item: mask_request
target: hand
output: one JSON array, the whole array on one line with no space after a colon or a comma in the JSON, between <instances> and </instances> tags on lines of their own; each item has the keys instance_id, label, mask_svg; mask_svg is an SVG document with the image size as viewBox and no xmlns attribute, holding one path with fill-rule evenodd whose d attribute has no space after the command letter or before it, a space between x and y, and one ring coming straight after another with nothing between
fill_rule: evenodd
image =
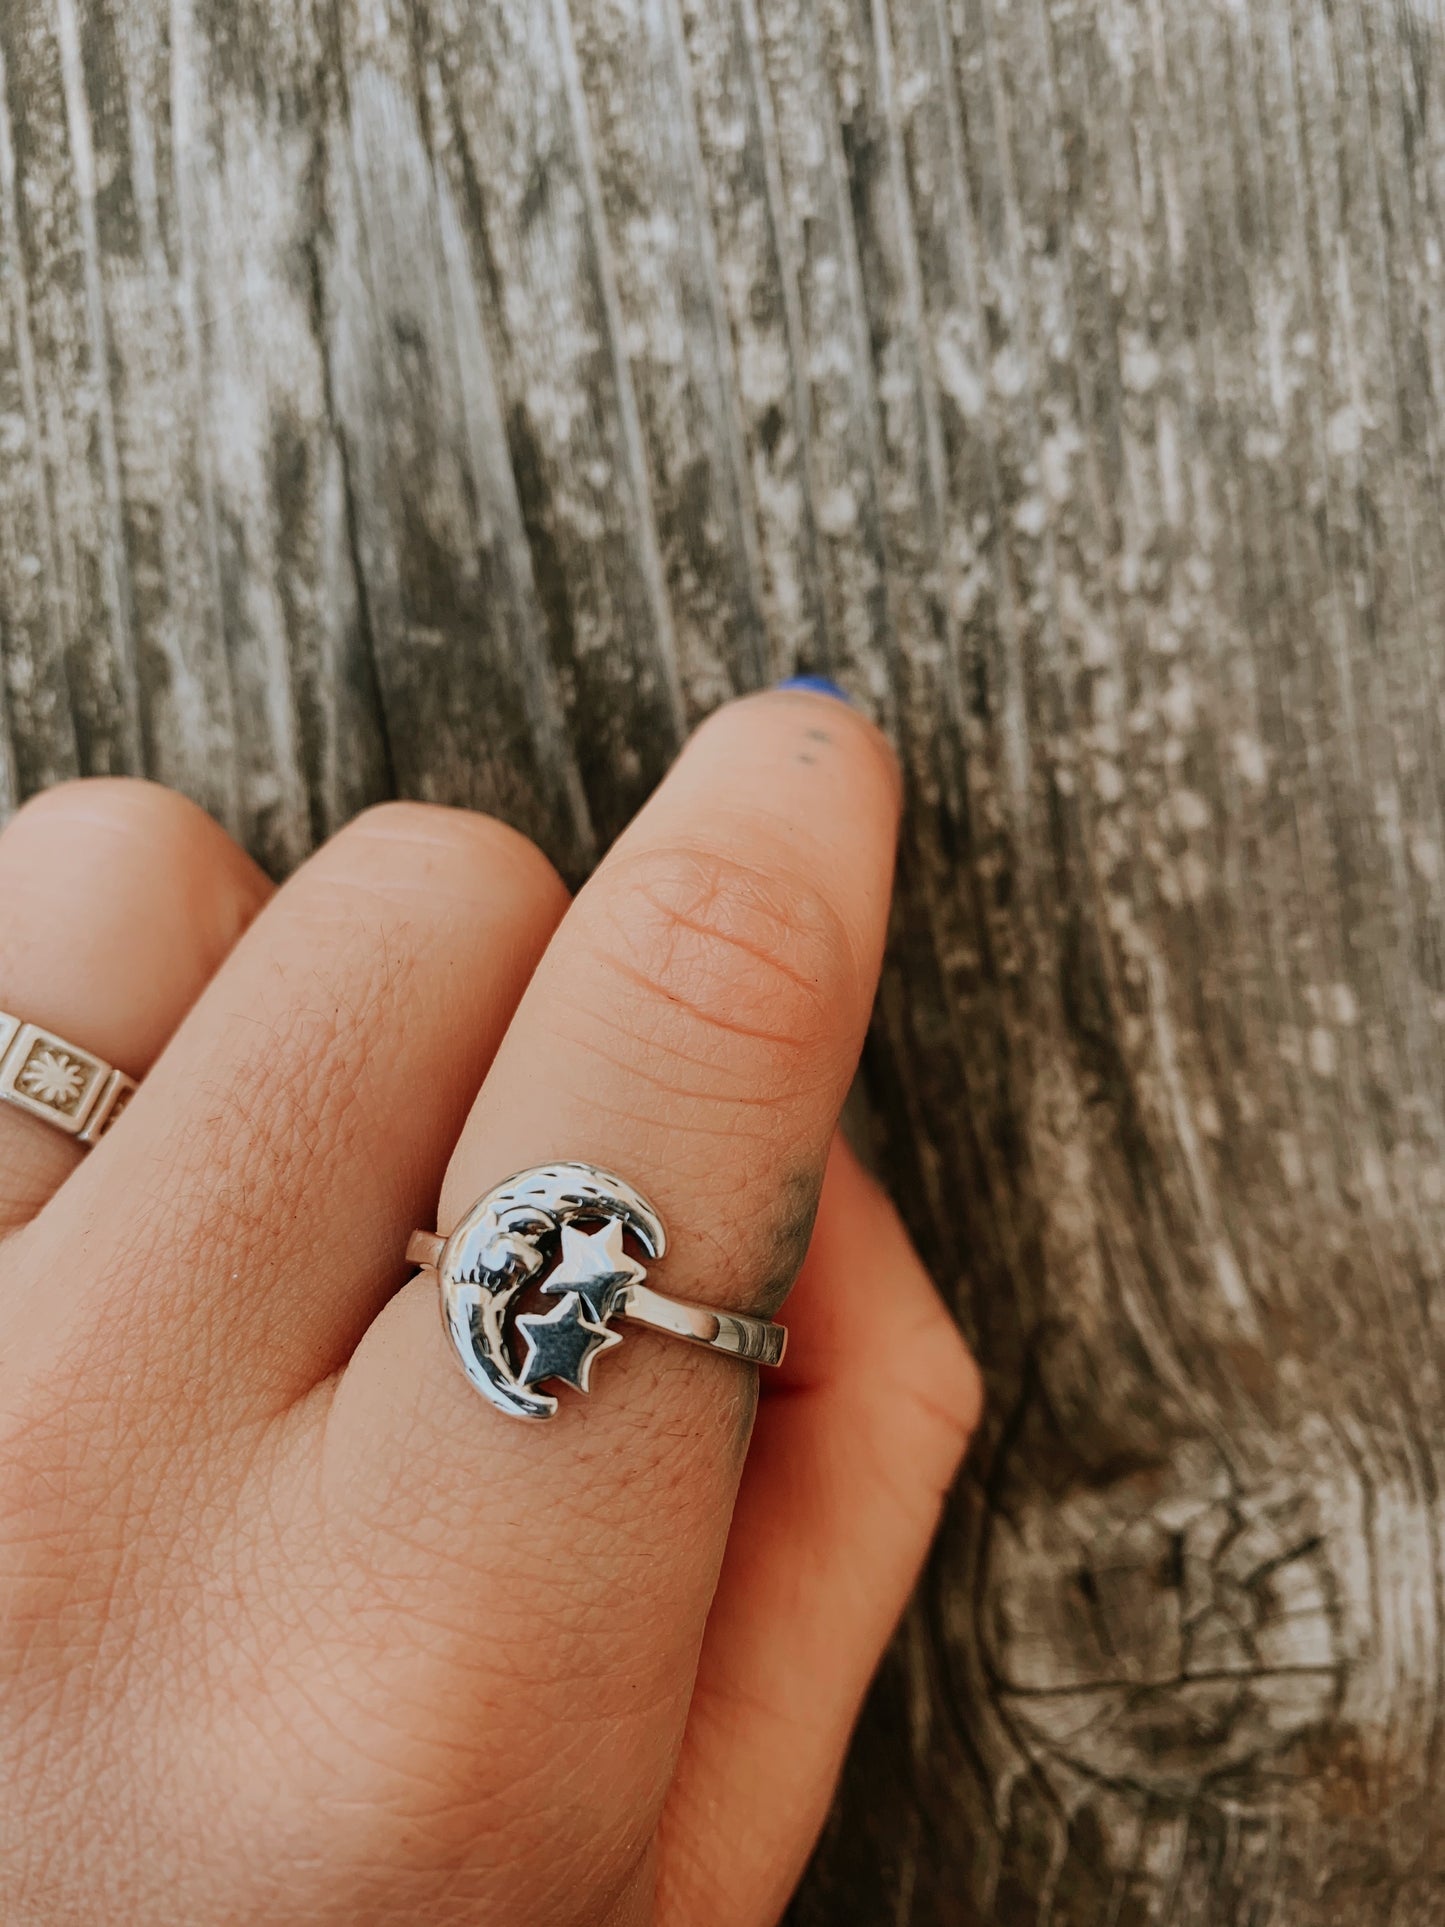
<instances>
[{"instance_id":1,"label":"hand","mask_svg":"<svg viewBox=\"0 0 1445 1927\"><path fill-rule=\"evenodd\" d=\"M388 805L352 823L275 895L245 856L189 804L142 783L81 783L37 798L0 835L0 1004L146 1077L128 1112L88 1159L42 1123L0 1106L0 1916L7 1924L634 1923L760 1927L780 1914L821 1822L859 1700L921 1560L978 1406L976 1373L886 1202L834 1135L878 980L899 789L883 740L831 698L782 692L732 705L708 722L574 905L539 852L497 822L431 807ZM570 1157L614 1169L655 1200L671 1239L653 1282L674 1295L775 1312L793 1284L790 1357L757 1399L753 1369L636 1328L548 1425L508 1420L467 1384L439 1323L434 1278L406 1278L402 1252L413 1227L448 1229L478 1196L516 1169Z\"/></svg>"}]
</instances>

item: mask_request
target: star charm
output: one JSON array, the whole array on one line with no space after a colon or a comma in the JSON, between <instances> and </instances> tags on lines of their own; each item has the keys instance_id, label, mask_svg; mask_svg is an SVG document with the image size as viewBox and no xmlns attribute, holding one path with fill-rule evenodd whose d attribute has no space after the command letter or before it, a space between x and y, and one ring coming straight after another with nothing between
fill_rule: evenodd
<instances>
[{"instance_id":1,"label":"star charm","mask_svg":"<svg viewBox=\"0 0 1445 1927\"><path fill-rule=\"evenodd\" d=\"M547 1294L574 1291L582 1299L592 1320L600 1325L610 1316L619 1291L646 1278L645 1268L627 1255L623 1243L623 1227L620 1221L610 1218L599 1231L586 1235L571 1224L562 1226L561 1259L542 1288Z\"/></svg>"},{"instance_id":2,"label":"star charm","mask_svg":"<svg viewBox=\"0 0 1445 1927\"><path fill-rule=\"evenodd\" d=\"M584 1312L584 1300L579 1292L570 1290L548 1314L525 1314L515 1319L516 1327L526 1342L527 1354L518 1377L524 1387L555 1378L585 1393L589 1388L590 1372L595 1356L623 1342L621 1334L589 1321Z\"/></svg>"}]
</instances>

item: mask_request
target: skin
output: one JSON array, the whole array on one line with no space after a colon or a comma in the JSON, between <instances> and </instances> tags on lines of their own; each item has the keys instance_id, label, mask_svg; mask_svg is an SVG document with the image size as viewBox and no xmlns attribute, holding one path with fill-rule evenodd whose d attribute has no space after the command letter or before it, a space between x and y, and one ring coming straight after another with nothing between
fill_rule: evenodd
<instances>
[{"instance_id":1,"label":"skin","mask_svg":"<svg viewBox=\"0 0 1445 1927\"><path fill-rule=\"evenodd\" d=\"M713 717L574 903L538 851L501 825L466 813L392 804L351 824L276 894L224 833L182 800L142 783L94 782L47 792L0 834L0 1003L147 1077L127 1115L88 1159L38 1121L0 1109L0 1917L8 1923L589 1923L759 1927L778 1918L820 1827L861 1695L908 1593L980 1406L977 1374L890 1207L835 1134L876 986L891 884L899 780L883 739L828 697L776 691ZM468 1387L440 1332L433 1286L400 1263L414 1226L449 1228L479 1194L522 1166L574 1157L620 1171L655 1201L670 1232L659 1288L698 1300L786 1313L790 1356L760 1391L750 1370L634 1328L549 1426L511 1423Z\"/></svg>"}]
</instances>

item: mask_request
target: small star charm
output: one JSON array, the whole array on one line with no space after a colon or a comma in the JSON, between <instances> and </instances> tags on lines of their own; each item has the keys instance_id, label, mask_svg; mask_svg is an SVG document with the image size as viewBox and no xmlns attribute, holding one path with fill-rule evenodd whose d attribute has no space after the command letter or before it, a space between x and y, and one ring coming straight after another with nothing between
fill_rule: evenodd
<instances>
[{"instance_id":1,"label":"small star charm","mask_svg":"<svg viewBox=\"0 0 1445 1927\"><path fill-rule=\"evenodd\" d=\"M592 1234L583 1233L571 1224L562 1226L561 1259L542 1289L548 1293L575 1292L585 1303L590 1318L600 1325L610 1316L620 1290L645 1280L645 1268L627 1255L623 1242L624 1225L613 1218Z\"/></svg>"},{"instance_id":2,"label":"small star charm","mask_svg":"<svg viewBox=\"0 0 1445 1927\"><path fill-rule=\"evenodd\" d=\"M555 1378L587 1393L594 1357L622 1342L622 1335L587 1320L582 1294L570 1289L555 1308L546 1314L525 1314L514 1321L526 1344L528 1351L517 1380L525 1387Z\"/></svg>"}]
</instances>

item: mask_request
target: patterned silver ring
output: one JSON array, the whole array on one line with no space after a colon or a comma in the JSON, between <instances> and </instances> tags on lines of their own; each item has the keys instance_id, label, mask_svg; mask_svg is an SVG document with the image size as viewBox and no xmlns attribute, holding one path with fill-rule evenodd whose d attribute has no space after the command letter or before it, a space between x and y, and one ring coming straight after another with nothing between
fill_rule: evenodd
<instances>
[{"instance_id":1,"label":"patterned silver ring","mask_svg":"<svg viewBox=\"0 0 1445 1927\"><path fill-rule=\"evenodd\" d=\"M88 1149L116 1123L137 1087L136 1081L93 1054L38 1026L0 1010L0 1101L41 1119Z\"/></svg>"},{"instance_id":2,"label":"patterned silver ring","mask_svg":"<svg viewBox=\"0 0 1445 1927\"><path fill-rule=\"evenodd\" d=\"M667 1297L646 1285L647 1269L625 1249L624 1236L629 1232L649 1259L661 1259L667 1244L662 1224L650 1202L622 1180L586 1163L562 1163L528 1170L499 1185L477 1202L448 1236L417 1231L407 1245L408 1261L439 1279L443 1323L462 1367L472 1384L507 1415L540 1422L556 1415L558 1399L536 1388L549 1379L587 1392L594 1359L623 1342L610 1323L618 1317L747 1362L777 1366L785 1352L786 1330L769 1320ZM519 1312L516 1300L528 1286L557 1301L550 1309ZM520 1364L513 1363L512 1348L518 1341L524 1349Z\"/></svg>"}]
</instances>

